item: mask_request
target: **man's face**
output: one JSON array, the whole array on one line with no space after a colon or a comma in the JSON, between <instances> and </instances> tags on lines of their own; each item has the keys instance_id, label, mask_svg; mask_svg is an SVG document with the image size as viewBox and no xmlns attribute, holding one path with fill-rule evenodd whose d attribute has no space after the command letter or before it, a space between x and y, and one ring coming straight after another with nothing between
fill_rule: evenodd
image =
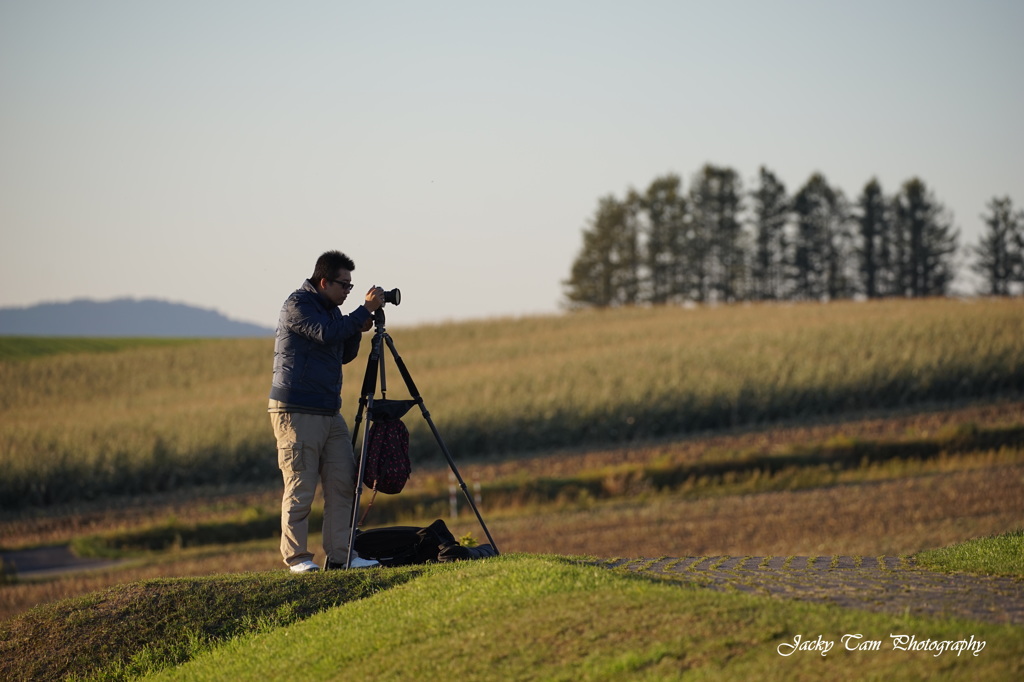
<instances>
[{"instance_id":1,"label":"man's face","mask_svg":"<svg viewBox=\"0 0 1024 682\"><path fill-rule=\"evenodd\" d=\"M334 278L322 280L323 287L322 293L326 299L336 306L340 306L346 299L352 287L351 278L351 271L342 269L338 271Z\"/></svg>"}]
</instances>

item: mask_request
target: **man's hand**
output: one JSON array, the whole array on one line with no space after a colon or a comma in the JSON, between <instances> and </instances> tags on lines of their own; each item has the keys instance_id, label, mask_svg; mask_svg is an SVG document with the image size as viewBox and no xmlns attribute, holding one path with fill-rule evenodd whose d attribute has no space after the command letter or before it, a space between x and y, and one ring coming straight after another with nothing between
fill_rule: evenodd
<instances>
[{"instance_id":1,"label":"man's hand","mask_svg":"<svg viewBox=\"0 0 1024 682\"><path fill-rule=\"evenodd\" d=\"M385 302L384 297L384 289L373 285L367 293L365 297L364 306L372 313L383 306Z\"/></svg>"}]
</instances>

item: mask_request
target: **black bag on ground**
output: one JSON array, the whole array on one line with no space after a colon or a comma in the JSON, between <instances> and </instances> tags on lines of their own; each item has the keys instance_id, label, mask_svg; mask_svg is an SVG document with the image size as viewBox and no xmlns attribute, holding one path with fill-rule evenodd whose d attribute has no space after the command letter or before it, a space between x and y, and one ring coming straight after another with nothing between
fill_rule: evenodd
<instances>
[{"instance_id":1,"label":"black bag on ground","mask_svg":"<svg viewBox=\"0 0 1024 682\"><path fill-rule=\"evenodd\" d=\"M491 544L487 544L471 547L465 547L457 544L443 548L439 553L438 561L443 563L464 560L470 560L491 557L498 555L497 554Z\"/></svg>"},{"instance_id":2,"label":"black bag on ground","mask_svg":"<svg viewBox=\"0 0 1024 682\"><path fill-rule=\"evenodd\" d=\"M496 555L491 545L469 548L461 546L442 520L436 520L427 527L400 526L380 528L359 532L353 542L353 549L360 558L377 560L383 566L397 566L482 558Z\"/></svg>"}]
</instances>

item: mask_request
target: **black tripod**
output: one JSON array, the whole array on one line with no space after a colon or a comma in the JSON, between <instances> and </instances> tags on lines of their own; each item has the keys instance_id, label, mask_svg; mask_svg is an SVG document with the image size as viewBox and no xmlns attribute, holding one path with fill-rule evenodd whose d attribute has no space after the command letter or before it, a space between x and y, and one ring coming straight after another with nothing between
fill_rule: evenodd
<instances>
[{"instance_id":1,"label":"black tripod","mask_svg":"<svg viewBox=\"0 0 1024 682\"><path fill-rule=\"evenodd\" d=\"M470 493L456 466L453 458L434 423L403 360L398 353L391 337L385 330L385 317L383 308L378 308L374 314L375 331L364 377L352 434L354 449L365 409L368 416L364 430L357 471L349 540L345 564L347 569L351 566L352 548L358 524L360 501L367 456L370 422L374 419L375 408L387 413L390 418L400 418L414 405L418 405L420 410L478 520L489 542L498 555L498 550ZM386 399L387 388L383 347L385 343L389 349L412 398L411 400L398 401ZM381 399L375 398L378 377L380 381Z\"/></svg>"}]
</instances>

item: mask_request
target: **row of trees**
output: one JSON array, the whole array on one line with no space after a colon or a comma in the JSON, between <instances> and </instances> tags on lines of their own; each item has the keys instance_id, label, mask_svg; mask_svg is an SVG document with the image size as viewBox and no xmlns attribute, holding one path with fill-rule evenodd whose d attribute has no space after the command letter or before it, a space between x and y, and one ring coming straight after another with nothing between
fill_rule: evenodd
<instances>
[{"instance_id":1,"label":"row of trees","mask_svg":"<svg viewBox=\"0 0 1024 682\"><path fill-rule=\"evenodd\" d=\"M947 295L956 272L959 234L949 213L919 177L906 181L895 195L887 195L876 178L868 182L853 203L817 172L792 196L776 175L762 166L754 189L745 192L739 175L731 168L705 165L685 193L680 178L672 173L655 179L643 193L632 189L623 200L611 195L601 198L565 284L568 303L575 307L692 301L697 302L753 300L825 300L855 297L919 297ZM1009 198L991 200L985 218L987 229L979 243L967 249L972 269L981 276L987 293L998 295L1017 293L1024 285L1024 212L1015 212Z\"/></svg>"}]
</instances>

